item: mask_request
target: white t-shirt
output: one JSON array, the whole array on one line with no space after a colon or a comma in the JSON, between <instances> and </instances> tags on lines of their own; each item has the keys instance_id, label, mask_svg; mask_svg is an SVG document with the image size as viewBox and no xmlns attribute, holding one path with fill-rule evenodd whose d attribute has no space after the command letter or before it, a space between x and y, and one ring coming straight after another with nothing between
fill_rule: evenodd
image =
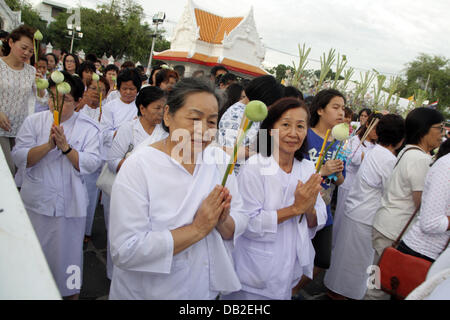
<instances>
[{"instance_id":1,"label":"white t-shirt","mask_svg":"<svg viewBox=\"0 0 450 320\"><path fill-rule=\"evenodd\" d=\"M367 155L362 164L357 174L351 187L345 203L345 215L355 221L372 226L374 216L379 208L384 188L391 174L396 162L396 158L392 152L380 145L376 145Z\"/></svg>"},{"instance_id":2,"label":"white t-shirt","mask_svg":"<svg viewBox=\"0 0 450 320\"><path fill-rule=\"evenodd\" d=\"M383 194L381 205L376 214L373 227L391 240L395 240L406 225L408 220L415 210L415 205L413 199L413 191L423 191L426 175L429 169L432 157L423 150L414 149L406 152L404 156L400 158L407 149L418 146L406 145L399 155L397 159L400 159L389 180Z\"/></svg>"}]
</instances>

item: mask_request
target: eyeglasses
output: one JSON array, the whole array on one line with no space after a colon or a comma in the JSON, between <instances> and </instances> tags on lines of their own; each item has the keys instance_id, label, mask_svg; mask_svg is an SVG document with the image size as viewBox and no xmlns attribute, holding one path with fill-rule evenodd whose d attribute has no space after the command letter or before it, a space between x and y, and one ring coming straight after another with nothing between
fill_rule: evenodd
<instances>
[{"instance_id":1,"label":"eyeglasses","mask_svg":"<svg viewBox=\"0 0 450 320\"><path fill-rule=\"evenodd\" d=\"M431 128L441 129L440 130L441 133L444 132L445 128L443 125L440 125L436 126L431 126Z\"/></svg>"}]
</instances>

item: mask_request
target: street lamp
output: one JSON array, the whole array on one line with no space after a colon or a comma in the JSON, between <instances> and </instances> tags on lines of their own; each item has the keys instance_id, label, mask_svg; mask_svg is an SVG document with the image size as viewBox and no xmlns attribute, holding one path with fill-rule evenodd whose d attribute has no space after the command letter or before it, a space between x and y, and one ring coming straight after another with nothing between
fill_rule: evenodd
<instances>
[{"instance_id":1,"label":"street lamp","mask_svg":"<svg viewBox=\"0 0 450 320\"><path fill-rule=\"evenodd\" d=\"M74 40L81 40L83 37L83 33L81 33L81 28L80 26L76 26L74 31L74 27L72 24L68 24L67 27L69 36L65 36L68 38L72 38L71 39L70 53L72 53L73 48L73 44Z\"/></svg>"},{"instance_id":2,"label":"street lamp","mask_svg":"<svg viewBox=\"0 0 450 320\"><path fill-rule=\"evenodd\" d=\"M146 71L148 78L150 75L151 66L153 54L155 42L155 40L157 36L158 28L159 24L161 24L164 22L165 18L165 13L163 12L159 12L155 14L152 19L153 20L153 24L155 24L155 32L156 33L152 34L152 44L151 49L148 66L147 69L147 73Z\"/></svg>"}]
</instances>

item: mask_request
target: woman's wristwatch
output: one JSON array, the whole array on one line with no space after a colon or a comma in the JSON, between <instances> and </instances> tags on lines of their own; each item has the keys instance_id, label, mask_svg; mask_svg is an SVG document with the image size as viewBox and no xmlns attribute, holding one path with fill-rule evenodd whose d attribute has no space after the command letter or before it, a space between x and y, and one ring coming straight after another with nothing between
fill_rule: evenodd
<instances>
[{"instance_id":1,"label":"woman's wristwatch","mask_svg":"<svg viewBox=\"0 0 450 320\"><path fill-rule=\"evenodd\" d=\"M72 147L69 145L68 149L66 151L62 151L61 149L61 151L63 155L66 155L72 151Z\"/></svg>"}]
</instances>

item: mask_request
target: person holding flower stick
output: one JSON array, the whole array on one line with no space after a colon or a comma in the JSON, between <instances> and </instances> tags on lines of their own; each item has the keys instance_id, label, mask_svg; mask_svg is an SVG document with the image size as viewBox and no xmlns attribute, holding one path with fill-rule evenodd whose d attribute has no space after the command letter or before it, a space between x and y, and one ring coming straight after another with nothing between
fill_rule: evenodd
<instances>
[{"instance_id":1,"label":"person holding flower stick","mask_svg":"<svg viewBox=\"0 0 450 320\"><path fill-rule=\"evenodd\" d=\"M338 145L329 135L327 141L325 138L328 130L332 130L334 126L344 122L345 111L344 111L346 100L342 93L334 89L325 89L317 93L313 99L311 109L310 127L308 129L307 140L308 150L304 158L312 161L316 166L319 159L321 147L326 143L323 158L319 165L319 174L324 178L334 173L338 176L336 181L329 181L323 180L321 185L322 187L321 195L325 202L327 211L327 221L324 228L317 232L313 240L312 240L316 254L314 264L315 265L313 277L315 277L322 271L328 268L330 264L333 217L332 216L330 203L334 188L344 182L344 178L345 170L343 161L333 159L337 152ZM311 280L304 276L293 290L294 295Z\"/></svg>"},{"instance_id":2,"label":"person holding flower stick","mask_svg":"<svg viewBox=\"0 0 450 320\"><path fill-rule=\"evenodd\" d=\"M368 125L376 120L381 119L382 115L381 113L372 113L364 125L363 129L359 131L357 135L349 138L345 152L349 156L346 162L345 168L346 170L346 176L343 184L339 186L337 200L336 208L334 216L333 231L332 246L334 247L337 235L338 235L342 218L345 213L344 210L344 205L348 194L352 186L355 182L355 178L362 162L366 154L375 147L378 137L376 131L376 126L372 126ZM352 159L350 155L354 155Z\"/></svg>"},{"instance_id":3,"label":"person holding flower stick","mask_svg":"<svg viewBox=\"0 0 450 320\"><path fill-rule=\"evenodd\" d=\"M80 80L63 71L61 79L57 73L49 81L49 89L56 99L49 98L50 110L33 114L26 118L18 133L15 147L12 152L13 159L18 168L23 169L23 180L20 192L23 203L33 226L61 296L76 300L80 292L81 282L70 287L72 273L67 273L68 268L76 268L82 280L83 260L83 240L86 221L86 213L88 198L83 176L95 172L101 163L99 152L99 130L94 121L84 115L75 112L76 103L82 96L84 87ZM62 111L55 118L59 123L55 123L53 111L58 108ZM63 89L69 88L68 93ZM55 105L56 101L62 105ZM60 83L55 83L53 78Z\"/></svg>"},{"instance_id":4,"label":"person holding flower stick","mask_svg":"<svg viewBox=\"0 0 450 320\"><path fill-rule=\"evenodd\" d=\"M87 81L87 89L84 94L86 104L78 112L87 116L99 124L101 117L101 98L109 89L109 82L103 77L96 78L97 74L93 74L92 79ZM99 169L93 173L84 176L89 197L89 203L87 211L85 237L84 241L88 242L92 234L92 226L100 192L96 185L96 182L101 172L101 166Z\"/></svg>"}]
</instances>

